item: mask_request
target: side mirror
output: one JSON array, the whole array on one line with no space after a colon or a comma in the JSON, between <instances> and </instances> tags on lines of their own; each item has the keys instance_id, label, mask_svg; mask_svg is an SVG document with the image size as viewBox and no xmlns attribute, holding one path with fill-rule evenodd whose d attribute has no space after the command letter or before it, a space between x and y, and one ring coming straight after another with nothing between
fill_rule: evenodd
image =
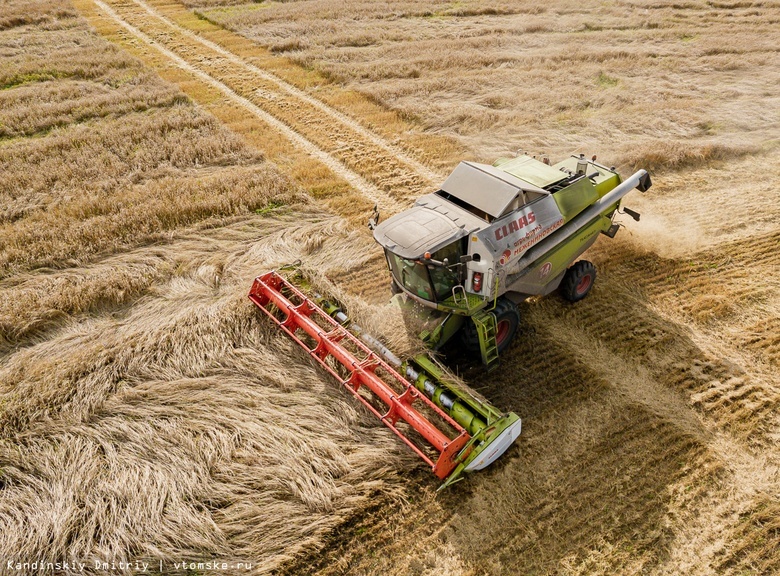
<instances>
[{"instance_id":1,"label":"side mirror","mask_svg":"<svg viewBox=\"0 0 780 576\"><path fill-rule=\"evenodd\" d=\"M461 256L460 257L460 263L463 264L473 261L473 256L471 255L463 255Z\"/></svg>"},{"instance_id":2,"label":"side mirror","mask_svg":"<svg viewBox=\"0 0 780 576\"><path fill-rule=\"evenodd\" d=\"M368 226L369 230L374 230L378 224L380 219L380 215L377 204L374 205L372 217L368 220Z\"/></svg>"}]
</instances>

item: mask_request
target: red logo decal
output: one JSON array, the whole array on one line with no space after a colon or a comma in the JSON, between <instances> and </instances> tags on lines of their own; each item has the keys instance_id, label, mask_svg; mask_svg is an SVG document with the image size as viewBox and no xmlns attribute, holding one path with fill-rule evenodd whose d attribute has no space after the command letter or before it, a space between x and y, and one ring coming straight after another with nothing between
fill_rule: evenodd
<instances>
[{"instance_id":1,"label":"red logo decal","mask_svg":"<svg viewBox=\"0 0 780 576\"><path fill-rule=\"evenodd\" d=\"M526 215L522 215L516 219L496 229L495 234L496 240L500 240L524 228L530 224L536 221L535 215L532 211Z\"/></svg>"}]
</instances>

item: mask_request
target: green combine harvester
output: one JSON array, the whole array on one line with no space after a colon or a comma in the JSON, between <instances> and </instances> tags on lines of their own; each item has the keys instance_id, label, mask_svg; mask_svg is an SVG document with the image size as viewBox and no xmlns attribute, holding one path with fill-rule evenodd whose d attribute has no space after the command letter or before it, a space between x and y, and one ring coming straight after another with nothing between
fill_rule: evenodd
<instances>
[{"instance_id":1,"label":"green combine harvester","mask_svg":"<svg viewBox=\"0 0 780 576\"><path fill-rule=\"evenodd\" d=\"M620 227L612 221L623 197L635 187L644 193L652 184L648 173L642 169L623 182L617 172L581 155L554 164L523 155L489 165L462 161L436 192L421 197L413 207L378 224L378 211L369 225L386 254L395 301L427 326L419 336L434 351L458 338L466 348L478 353L487 369L493 370L516 334L519 322L518 304L532 295L546 295L558 289L564 298L574 303L588 295L597 274L592 262L576 259L603 234L613 238ZM423 459L447 487L464 473L485 468L506 451L520 434L521 420L515 413L503 413L465 387L453 383L426 353L402 360L359 327L351 324L341 309L319 297L308 297L275 270L256 278L249 297ZM639 214L624 208L624 212L638 221Z\"/></svg>"}]
</instances>

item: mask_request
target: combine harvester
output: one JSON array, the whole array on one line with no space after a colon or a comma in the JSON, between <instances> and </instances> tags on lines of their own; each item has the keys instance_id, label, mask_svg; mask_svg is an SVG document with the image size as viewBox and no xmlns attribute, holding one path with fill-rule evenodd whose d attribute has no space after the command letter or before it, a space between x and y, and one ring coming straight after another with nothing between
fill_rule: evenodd
<instances>
[{"instance_id":1,"label":"combine harvester","mask_svg":"<svg viewBox=\"0 0 780 576\"><path fill-rule=\"evenodd\" d=\"M459 337L465 347L479 353L488 371L497 367L500 354L508 347L517 330L519 320L518 303L533 295L545 295L557 289L565 299L574 302L586 297L597 275L593 264L584 260L571 264L603 234L613 238L620 227L612 221L623 197L636 187L643 192L651 187L650 175L642 169L623 182L617 172L580 155L554 165L523 155L497 161L494 166L462 161L437 192L421 197L414 206L378 225L378 212L369 224L388 261L394 301L426 325L419 337L435 351ZM256 278L248 297L424 460L446 487L459 479L462 473L485 468L506 451L520 434L521 420L515 413L503 413L471 391L447 379L445 373L425 353L403 361L348 319L339 307L316 295L308 297L275 270ZM638 213L624 208L624 212L638 221Z\"/></svg>"}]
</instances>

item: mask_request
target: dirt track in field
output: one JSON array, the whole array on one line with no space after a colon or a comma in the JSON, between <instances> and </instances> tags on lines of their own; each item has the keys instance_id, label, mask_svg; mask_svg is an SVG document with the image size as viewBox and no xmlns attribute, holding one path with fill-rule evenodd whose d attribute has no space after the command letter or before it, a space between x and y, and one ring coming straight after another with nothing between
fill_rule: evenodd
<instances>
[{"instance_id":1,"label":"dirt track in field","mask_svg":"<svg viewBox=\"0 0 780 576\"><path fill-rule=\"evenodd\" d=\"M473 366L462 367L468 382L503 409L516 411L524 420L524 436L499 464L435 498L433 481L422 473L409 480L405 504L380 500L336 527L323 551L299 556L286 566L290 575L315 569L320 574L499 574L534 573L768 574L779 571L780 412L780 270L777 189L775 179L756 167L777 164L780 157L775 147L759 158L738 158L656 175L656 185L646 196L626 202L644 213L643 223L629 223L614 242L603 240L589 253L601 275L590 298L571 308L553 297L524 304L522 333L504 359L498 376L486 376ZM292 83L269 69L290 70L244 39L197 19L176 3L136 0L76 0L75 4L98 30L150 64L296 178L313 197L356 227L362 227L373 202L392 213L407 205L434 182L457 148L441 147L439 140L399 133L396 138L371 122L374 107L328 104L338 90L322 80L324 99L302 79ZM382 302L387 276L379 255L330 276L340 287L374 304Z\"/></svg>"},{"instance_id":2,"label":"dirt track in field","mask_svg":"<svg viewBox=\"0 0 780 576\"><path fill-rule=\"evenodd\" d=\"M437 172L423 164L416 156L426 159L436 166L445 165L457 147L449 141L423 134L397 119L395 115L353 93L341 94L315 75L298 77L299 67L288 65L277 74L261 69L254 61L264 62L263 55L252 43L196 18L177 3L156 3L155 7L143 1L108 2L76 0L76 4L97 28L111 37L115 34L130 52L157 67L166 79L177 81L185 92L237 132L290 175L331 211L342 216L368 235L365 225L376 203L384 214L392 214L409 205L437 179ZM362 125L329 103L328 99L361 109L368 125L402 126L393 139ZM369 279L360 282L359 293L374 292L372 281L383 267L379 256L370 270L351 272ZM313 87L314 97L281 77L289 72L292 67L294 80ZM175 22L177 18L194 27L203 37ZM222 41L228 49L214 41Z\"/></svg>"},{"instance_id":3,"label":"dirt track in field","mask_svg":"<svg viewBox=\"0 0 780 576\"><path fill-rule=\"evenodd\" d=\"M144 2L104 2L97 0L93 3L101 14L133 39L160 53L168 61L238 104L255 117L255 122L278 132L288 141L280 153L308 155L331 171L334 177L347 183L352 189L352 194L395 211L410 201L435 179L435 173L398 146L383 139L332 107L212 42L182 27Z\"/></svg>"}]
</instances>

